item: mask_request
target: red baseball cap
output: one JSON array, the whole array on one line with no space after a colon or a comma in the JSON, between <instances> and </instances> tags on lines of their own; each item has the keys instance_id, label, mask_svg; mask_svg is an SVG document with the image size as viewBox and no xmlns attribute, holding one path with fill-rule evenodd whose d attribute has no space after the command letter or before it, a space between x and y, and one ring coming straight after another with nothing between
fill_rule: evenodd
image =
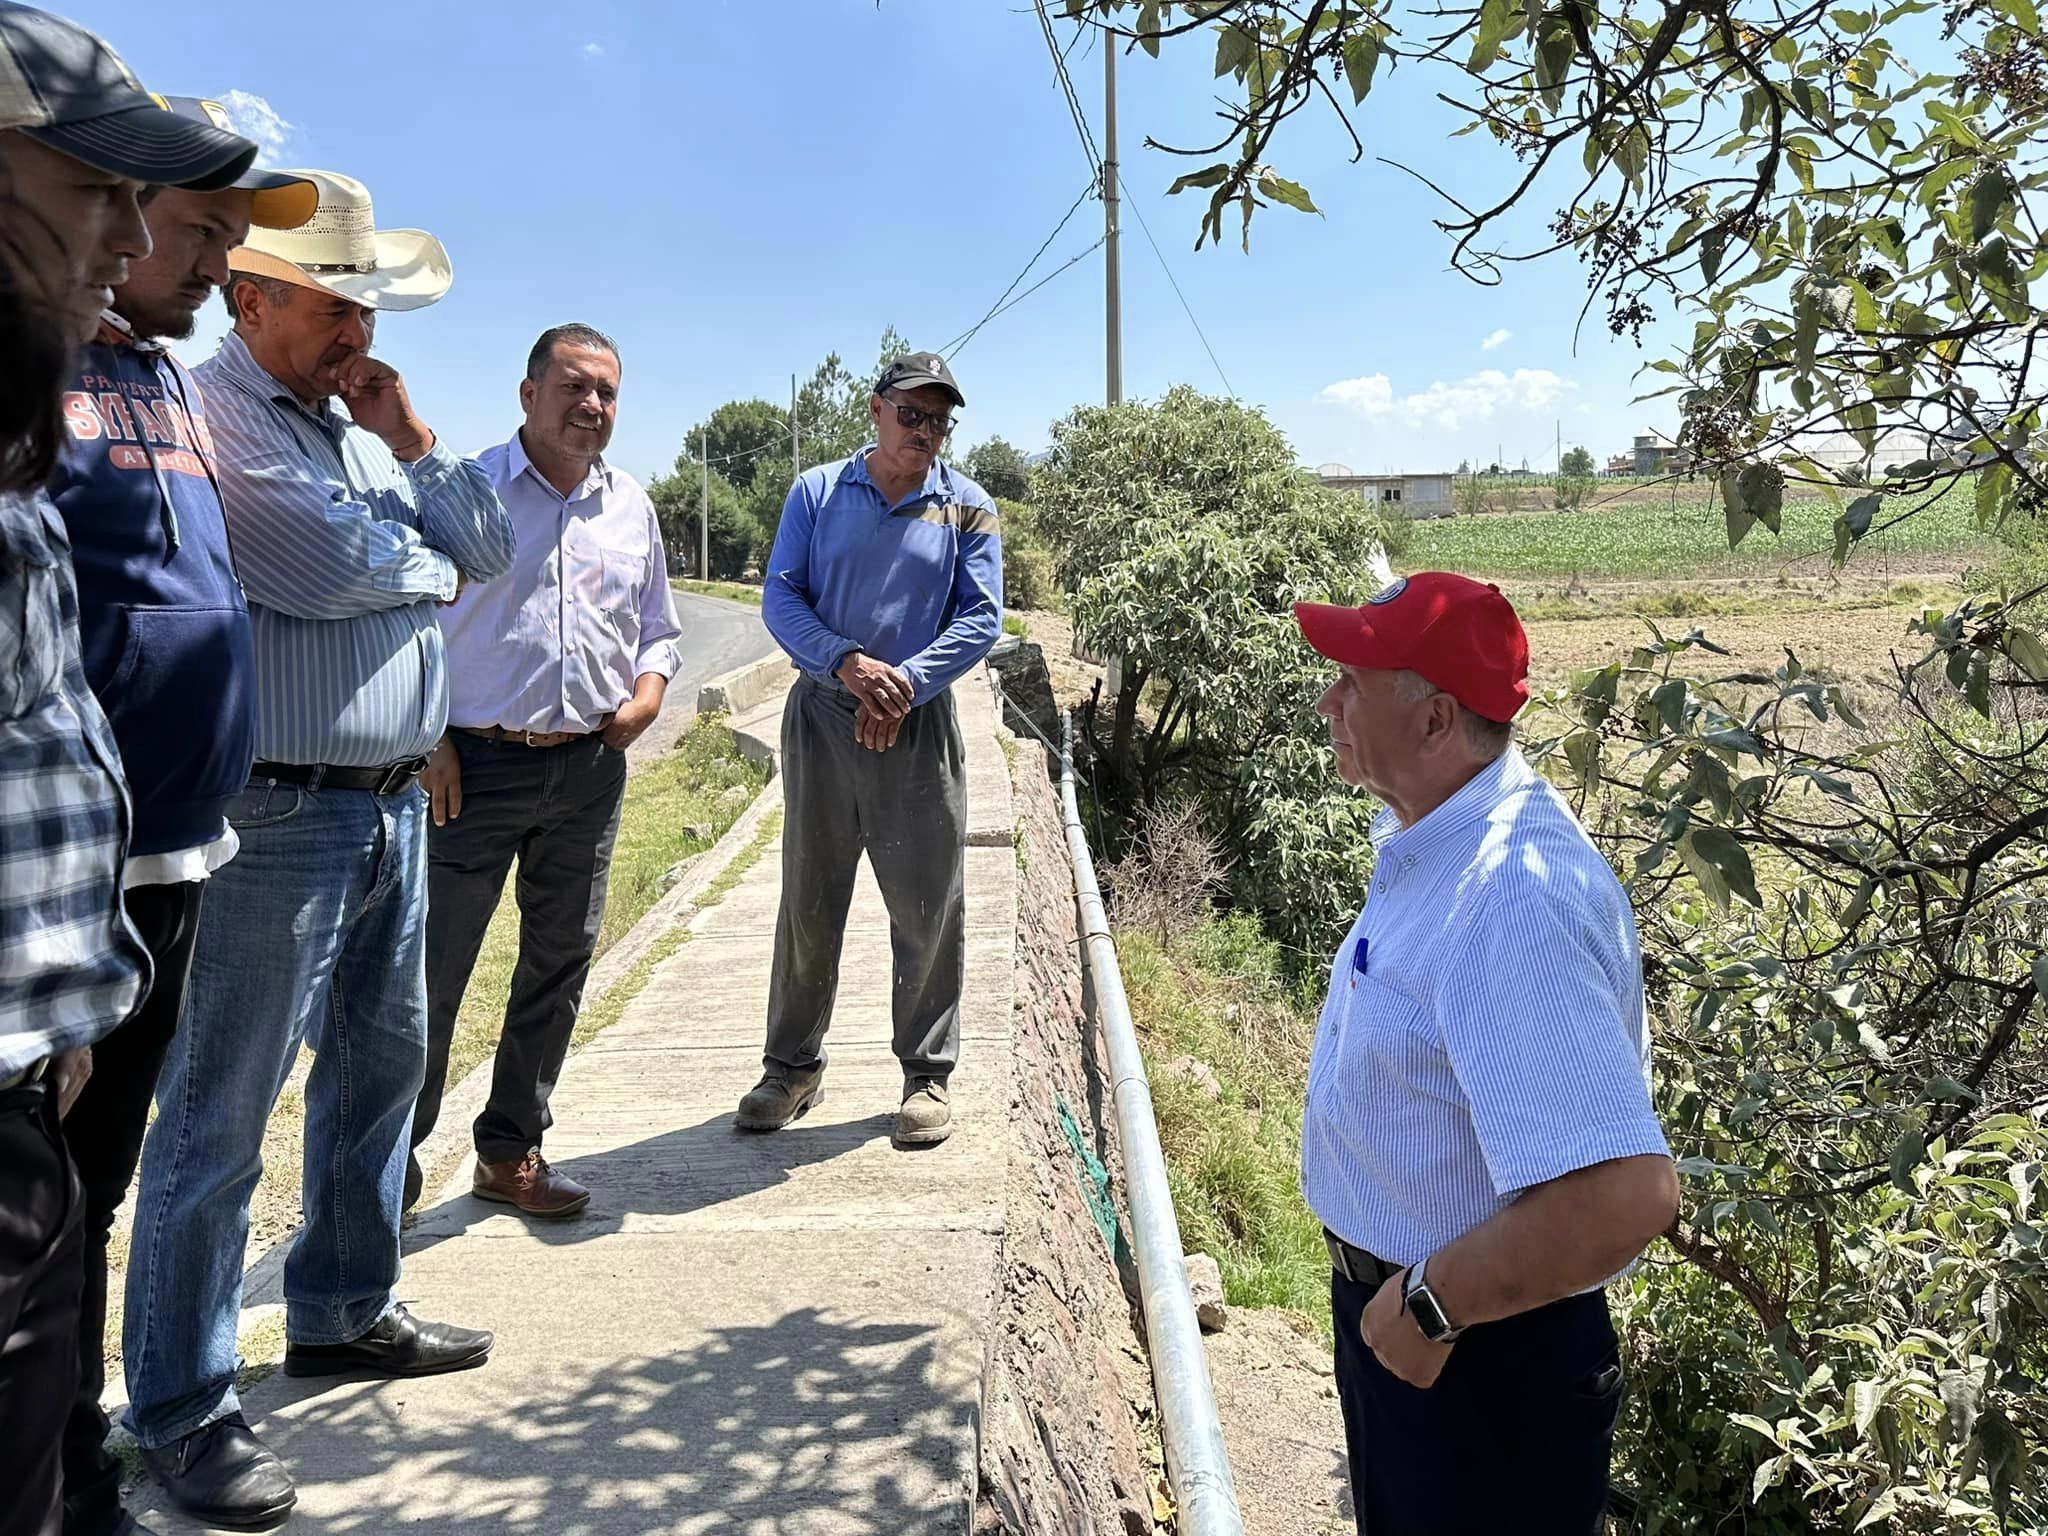
<instances>
[{"instance_id":1,"label":"red baseball cap","mask_svg":"<svg viewBox=\"0 0 2048 1536\"><path fill-rule=\"evenodd\" d=\"M1320 654L1337 663L1372 670L1412 670L1483 718L1505 724L1527 703L1528 646L1525 632L1512 605L1495 586L1450 573L1426 572L1398 579L1359 608L1300 602L1294 611L1305 640Z\"/></svg>"}]
</instances>

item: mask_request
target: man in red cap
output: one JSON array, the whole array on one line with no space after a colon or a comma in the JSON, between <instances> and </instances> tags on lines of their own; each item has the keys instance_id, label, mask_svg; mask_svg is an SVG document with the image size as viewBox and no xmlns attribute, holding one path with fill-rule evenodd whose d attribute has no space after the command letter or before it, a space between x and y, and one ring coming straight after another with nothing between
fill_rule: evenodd
<instances>
[{"instance_id":1,"label":"man in red cap","mask_svg":"<svg viewBox=\"0 0 2048 1536\"><path fill-rule=\"evenodd\" d=\"M1456 1536L1504 1531L1592 1536L1601 1528L1622 1374L1603 1289L1674 1217L1677 1176L1649 1099L1647 1021L1634 916L1620 884L1561 798L1512 747L1510 721L1527 700L1528 642L1513 608L1496 588L1443 572L1400 579L1360 608L1297 605L1303 636L1340 671L1320 700L1342 778L1386 802L1371 831L1376 856L1367 903L1336 956L1310 1068L1302 1157L1304 1194L1324 1224L1331 1258L1337 1373L1359 1530L1378 1536Z\"/></svg>"}]
</instances>

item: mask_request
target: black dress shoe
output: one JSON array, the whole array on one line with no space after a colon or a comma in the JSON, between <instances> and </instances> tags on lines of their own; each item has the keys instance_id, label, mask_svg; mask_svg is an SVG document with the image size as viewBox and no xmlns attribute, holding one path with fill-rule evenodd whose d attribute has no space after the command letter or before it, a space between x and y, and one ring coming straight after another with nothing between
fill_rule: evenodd
<instances>
[{"instance_id":1,"label":"black dress shoe","mask_svg":"<svg viewBox=\"0 0 2048 1536\"><path fill-rule=\"evenodd\" d=\"M280 1459L255 1436L239 1412L209 1425L161 1448L142 1450L143 1460L178 1506L208 1525L238 1530L261 1530L282 1522L296 1504L296 1487Z\"/></svg>"},{"instance_id":2,"label":"black dress shoe","mask_svg":"<svg viewBox=\"0 0 2048 1536\"><path fill-rule=\"evenodd\" d=\"M283 1369L291 1376L319 1376L365 1371L395 1376L425 1376L483 1365L495 1341L492 1332L415 1320L403 1305L395 1305L369 1332L347 1343L326 1345L288 1344Z\"/></svg>"}]
</instances>

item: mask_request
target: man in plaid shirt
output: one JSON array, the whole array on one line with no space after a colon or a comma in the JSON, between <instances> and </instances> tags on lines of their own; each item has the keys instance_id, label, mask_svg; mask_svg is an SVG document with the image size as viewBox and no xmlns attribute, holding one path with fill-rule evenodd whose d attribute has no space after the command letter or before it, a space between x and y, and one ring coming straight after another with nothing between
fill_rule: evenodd
<instances>
[{"instance_id":1,"label":"man in plaid shirt","mask_svg":"<svg viewBox=\"0 0 2048 1536\"><path fill-rule=\"evenodd\" d=\"M56 1536L63 1527L60 1437L77 1381L83 1226L77 1184L58 1123L90 1072L90 1045L123 1022L149 981L149 957L124 916L120 877L131 822L117 748L81 667L77 592L64 525L39 487L53 468L61 421L57 398L75 348L93 335L110 291L151 248L139 201L150 184L226 185L250 165L256 146L223 130L162 111L105 43L72 24L25 6L0 2L0 404L0 1536Z\"/></svg>"}]
</instances>

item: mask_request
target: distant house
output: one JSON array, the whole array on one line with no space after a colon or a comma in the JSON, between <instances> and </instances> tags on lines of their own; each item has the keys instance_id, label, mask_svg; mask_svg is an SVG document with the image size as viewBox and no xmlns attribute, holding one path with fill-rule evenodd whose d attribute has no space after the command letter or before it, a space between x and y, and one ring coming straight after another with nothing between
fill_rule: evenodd
<instances>
[{"instance_id":1,"label":"distant house","mask_svg":"<svg viewBox=\"0 0 2048 1536\"><path fill-rule=\"evenodd\" d=\"M1452 487L1454 476L1451 472L1374 475L1359 475L1343 464L1332 463L1319 466L1314 473L1325 486L1356 496L1376 506L1397 506L1410 518L1425 519L1451 515L1454 509Z\"/></svg>"},{"instance_id":2,"label":"distant house","mask_svg":"<svg viewBox=\"0 0 2048 1536\"><path fill-rule=\"evenodd\" d=\"M1632 452L1611 456L1606 464L1604 473L1609 476L1629 477L1636 473L1636 459Z\"/></svg>"},{"instance_id":3,"label":"distant house","mask_svg":"<svg viewBox=\"0 0 2048 1536\"><path fill-rule=\"evenodd\" d=\"M1632 453L1633 473L1638 476L1647 476L1691 473L1693 466L1693 454L1667 435L1652 429L1639 432L1634 436Z\"/></svg>"}]
</instances>

